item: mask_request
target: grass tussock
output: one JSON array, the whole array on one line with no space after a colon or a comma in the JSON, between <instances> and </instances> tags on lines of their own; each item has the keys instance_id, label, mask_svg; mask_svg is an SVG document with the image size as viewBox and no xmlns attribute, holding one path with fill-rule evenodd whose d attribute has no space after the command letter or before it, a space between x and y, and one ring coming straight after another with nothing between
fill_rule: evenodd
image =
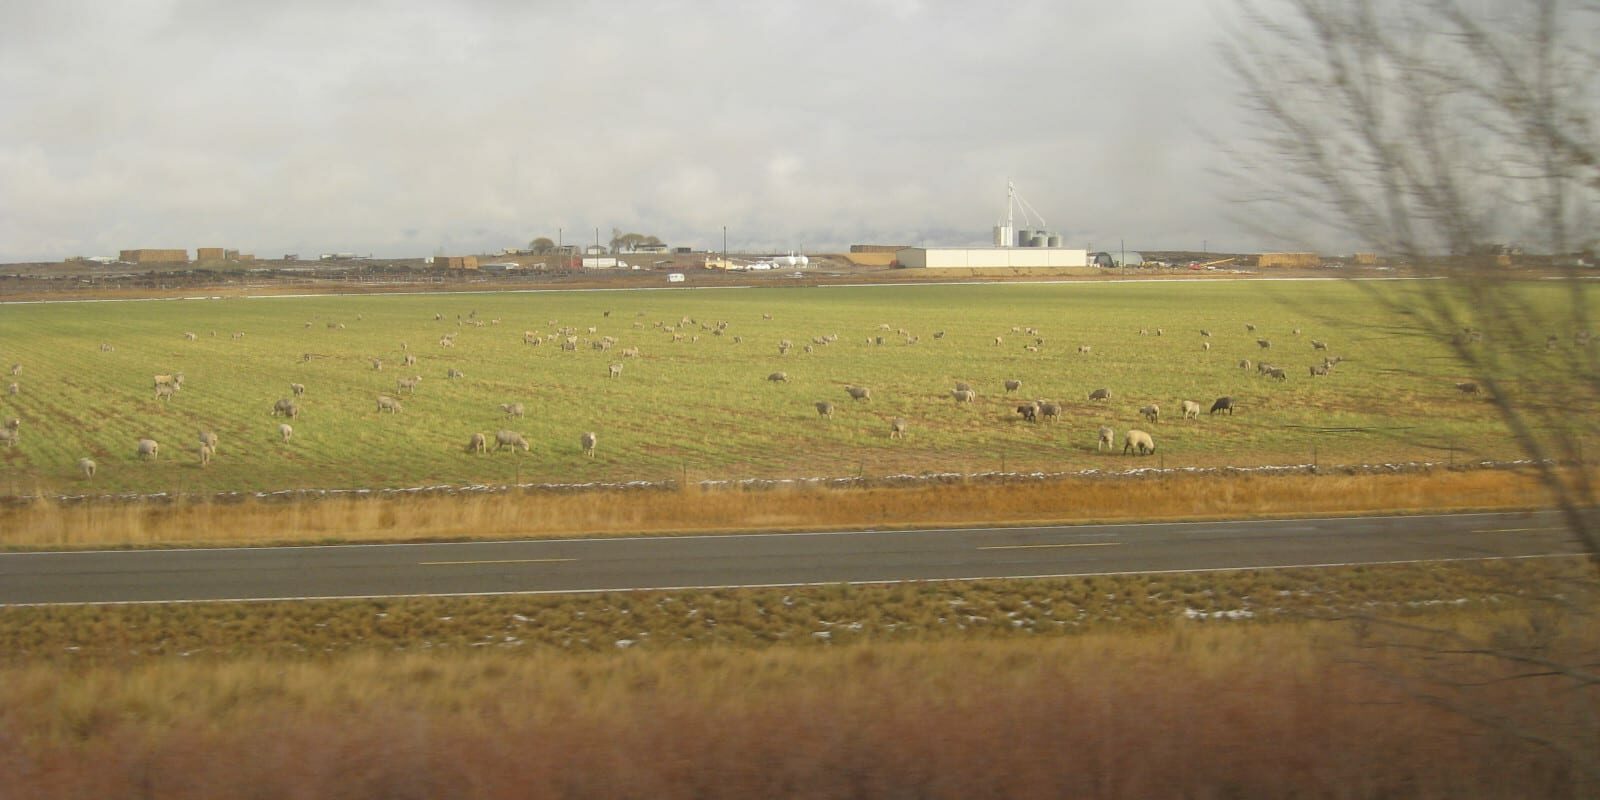
<instances>
[{"instance_id":1,"label":"grass tussock","mask_svg":"<svg viewBox=\"0 0 1600 800\"><path fill-rule=\"evenodd\" d=\"M692 532L1059 523L1122 520L1400 512L1425 510L1528 508L1545 504L1545 493L1531 474L1502 470L1438 471L1388 475L1171 475L1159 477L1084 478L1014 484L973 483L904 488L786 488L757 490L688 488L682 491L542 492L388 498L221 502L197 500L157 503L113 501L67 504L45 501L0 510L0 547L41 548L208 545L657 534Z\"/></svg>"}]
</instances>

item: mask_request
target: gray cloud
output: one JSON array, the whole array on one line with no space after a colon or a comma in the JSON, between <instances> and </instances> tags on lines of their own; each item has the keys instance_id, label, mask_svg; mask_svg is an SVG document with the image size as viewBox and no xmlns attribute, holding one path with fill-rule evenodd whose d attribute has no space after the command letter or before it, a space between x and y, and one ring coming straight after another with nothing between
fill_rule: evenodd
<instances>
[{"instance_id":1,"label":"gray cloud","mask_svg":"<svg viewBox=\"0 0 1600 800\"><path fill-rule=\"evenodd\" d=\"M569 240L588 240L597 226L653 233L673 243L716 247L725 224L734 247L828 250L859 241L983 242L1003 208L1007 176L1070 242L1154 247L1251 246L1224 215L1214 170L1221 156L1201 132L1229 138L1235 97L1214 55L1215 13L1211 6L1178 0L1146 0L1081 9L1054 2L983 4L928 2L625 3L215 2L167 0L37 3L0 0L0 99L9 123L0 130L0 261L112 253L122 247L232 246L262 254L351 250L394 256L505 247L564 228Z\"/></svg>"}]
</instances>

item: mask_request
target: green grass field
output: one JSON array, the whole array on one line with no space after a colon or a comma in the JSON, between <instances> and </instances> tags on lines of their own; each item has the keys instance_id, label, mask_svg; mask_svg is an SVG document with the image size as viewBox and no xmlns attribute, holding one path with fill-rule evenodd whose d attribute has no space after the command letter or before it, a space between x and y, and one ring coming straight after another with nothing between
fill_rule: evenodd
<instances>
[{"instance_id":1,"label":"green grass field","mask_svg":"<svg viewBox=\"0 0 1600 800\"><path fill-rule=\"evenodd\" d=\"M1141 466L1257 465L1372 462L1513 457L1515 452L1488 403L1458 394L1452 384L1463 376L1442 345L1393 328L1358 287L1334 282L1186 282L348 296L0 306L0 365L21 364L17 395L0 396L0 416L22 420L20 444L0 451L0 492L193 492L487 483L805 477L941 472L1123 470ZM1159 453L1144 459L1095 452L1099 427L1152 431ZM271 409L295 381L308 387L291 441L281 442ZM522 431L532 452L466 453L471 432ZM1178 401L1209 403L1221 394L1237 398L1239 413L1183 421ZM1060 424L1023 422L1014 409L1020 400L1038 398L1062 403ZM1347 360L1329 377L1309 378L1314 338ZM187 382L169 403L154 397L152 375L182 371ZM194 450L202 428L220 435L219 455L203 469ZM1239 359L1270 360L1288 370L1283 383L1237 367ZM162 443L159 460L141 464L134 450L140 436ZM957 406L949 392L956 381L973 383L978 401ZM597 457L585 459L578 444L583 430L599 436ZM562 351L554 331L577 327L578 350ZM75 462L88 455L100 465L92 483L79 477ZM423 376L415 396L395 393L397 377ZM397 396L402 414L377 413L377 394ZM1148 425L1137 413L1147 402L1161 405L1161 422ZM849 384L871 387L871 402L853 402L844 391ZM523 402L526 417L506 420L499 403ZM889 421L907 418L909 438L890 439ZM819 419L814 403L835 402L834 419ZM1109 403L1085 399L1098 386L1113 390ZM604 353L589 344L606 335L618 343ZM524 330L544 336L538 347L522 343ZM1023 382L1015 396L1003 393L1002 380ZM420 360L413 368L400 366L406 351ZM624 364L620 378L607 378L611 363ZM815 337L838 339L803 350ZM781 369L788 383L765 380Z\"/></svg>"}]
</instances>

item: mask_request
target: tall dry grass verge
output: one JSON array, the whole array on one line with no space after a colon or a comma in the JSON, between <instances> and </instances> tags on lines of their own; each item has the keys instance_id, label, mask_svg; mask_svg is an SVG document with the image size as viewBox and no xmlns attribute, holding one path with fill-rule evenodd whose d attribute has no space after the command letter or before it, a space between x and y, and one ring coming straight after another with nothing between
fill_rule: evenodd
<instances>
[{"instance_id":1,"label":"tall dry grass verge","mask_svg":"<svg viewBox=\"0 0 1600 800\"><path fill-rule=\"evenodd\" d=\"M110 500L69 504L46 501L0 509L0 548L52 548L207 545L658 534L694 532L1066 523L1108 520L1191 519L1538 507L1546 503L1545 492L1530 475L1516 470L1440 470L1399 474L1347 474L1114 476L1003 484L982 482L887 488L819 488L639 490L554 493L545 491L492 494L356 499L220 502L197 500L149 503Z\"/></svg>"},{"instance_id":2,"label":"tall dry grass verge","mask_svg":"<svg viewBox=\"0 0 1600 800\"><path fill-rule=\"evenodd\" d=\"M846 648L682 651L593 654L353 655L326 661L239 660L221 664L170 660L138 666L64 670L42 666L5 670L0 695L0 798L102 797L228 798L359 797L576 798L917 797L921 798L1374 797L1526 798L1589 797L1598 789L1538 740L1573 736L1600 711L1594 695L1571 696L1546 677L1487 682L1470 690L1476 705L1518 704L1531 726L1517 734L1480 726L1398 688L1379 670L1342 659L1362 643L1341 626L1304 624L1251 630L1186 627L1150 633L1096 635L1044 641L867 644Z\"/></svg>"}]
</instances>

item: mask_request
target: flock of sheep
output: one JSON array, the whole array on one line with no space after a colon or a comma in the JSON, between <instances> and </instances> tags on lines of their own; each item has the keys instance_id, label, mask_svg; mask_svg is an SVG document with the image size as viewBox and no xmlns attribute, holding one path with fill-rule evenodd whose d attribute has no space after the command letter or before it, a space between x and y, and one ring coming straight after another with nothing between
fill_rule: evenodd
<instances>
[{"instance_id":1,"label":"flock of sheep","mask_svg":"<svg viewBox=\"0 0 1600 800\"><path fill-rule=\"evenodd\" d=\"M620 347L616 336L598 336L598 326L561 325L550 319L550 331L523 330L520 341L527 347L555 346L564 351L577 351L580 342L603 354L614 350L624 359L642 358L640 346ZM650 326L673 342L696 342L701 336L724 337L735 344L743 341L726 321L707 323L687 317L654 323L632 322L637 336L649 335ZM469 432L463 450L472 455L495 451L529 452L533 447L522 432L502 428L493 433ZM308 388L303 383L290 382L287 395L270 404L270 416L283 418L275 427L278 441L291 442ZM395 378L392 391L377 393L371 407L376 415L400 415L405 411L400 396L416 396L424 376L415 374ZM1034 398L1009 407L1026 423L1060 423L1065 409L1060 402ZM185 388L183 372L154 373L151 384L156 402L172 403ZM1122 454L1144 456L1156 453L1157 443L1149 431L1133 427L1122 432ZM892 330L899 344L916 345L922 336L884 324L861 340L874 349L890 343ZM192 451L203 468L219 455L217 432L201 430ZM1270 380L1287 381L1288 369L1265 362L1253 363L1248 357L1237 362L1240 369ZM970 406L979 400L979 390L968 382L957 382L947 393L957 406ZM1015 326L1008 334L1019 335L1027 352L1039 352L1047 344L1037 328ZM139 460L157 461L162 446L154 438L142 437L136 440L134 453ZM849 383L842 388L851 405L874 404L873 388ZM1116 451L1117 432L1108 425L1095 430L1095 451ZM1344 359L1326 355L1308 368L1311 378L1329 376ZM20 439L21 419L11 418L0 431L0 446L15 446ZM1182 421L1198 420L1205 405L1193 399L1179 399L1176 404ZM913 424L905 416L888 419L888 439L905 440ZM837 334L826 334L799 345L802 353L812 353L841 341ZM594 459L599 435L585 430L576 437L581 455ZM1152 426L1161 423L1161 406L1152 401L1137 408L1137 414ZM1210 403L1209 414L1234 413L1238 405L1232 396L1220 396ZM506 420L523 419L527 410L521 401L498 404ZM474 312L456 319L457 326L475 328L499 325L498 318L484 322ZM818 418L833 421L838 408L831 399L813 402ZM1112 404L1114 392L1107 386L1087 391L1088 402ZM1021 392L1023 380L1013 377L996 381L1007 397ZM85 479L93 479L98 467L92 458L81 458L77 467ZM438 347L448 350L456 348L458 332L452 330L439 336ZM417 366L418 359L403 342L398 362L405 367ZM606 362L604 374L607 379L621 379L623 361ZM783 370L767 373L767 383L789 384L789 374ZM796 349L796 342L783 338L776 347L780 359ZM382 371L388 362L382 356L365 359L372 372ZM454 365L444 371L445 380L461 380L466 374ZM1211 350L1212 331L1201 329L1200 350ZM1330 349L1324 340L1308 339L1310 351L1320 353ZM1077 356L1094 357L1094 347L1087 343L1075 345ZM1461 393L1477 394L1480 388L1474 382L1455 384ZM1273 351L1273 342L1263 336L1255 340L1260 352ZM1139 335L1165 336L1163 328L1139 329ZM299 360L306 363L327 356L305 352ZM1008 333L993 336L993 346L1005 346ZM932 340L946 339L946 331L931 332ZM15 396L21 389L14 380L7 391ZM101 352L116 352L110 343L101 343ZM10 368L12 377L21 375L20 363ZM329 329L344 330L344 324L328 322ZM184 332L182 339L195 342L196 334ZM1245 323L1246 332L1256 333L1256 325ZM435 322L445 322L444 314L434 314ZM238 342L245 334L237 331L231 338Z\"/></svg>"}]
</instances>

